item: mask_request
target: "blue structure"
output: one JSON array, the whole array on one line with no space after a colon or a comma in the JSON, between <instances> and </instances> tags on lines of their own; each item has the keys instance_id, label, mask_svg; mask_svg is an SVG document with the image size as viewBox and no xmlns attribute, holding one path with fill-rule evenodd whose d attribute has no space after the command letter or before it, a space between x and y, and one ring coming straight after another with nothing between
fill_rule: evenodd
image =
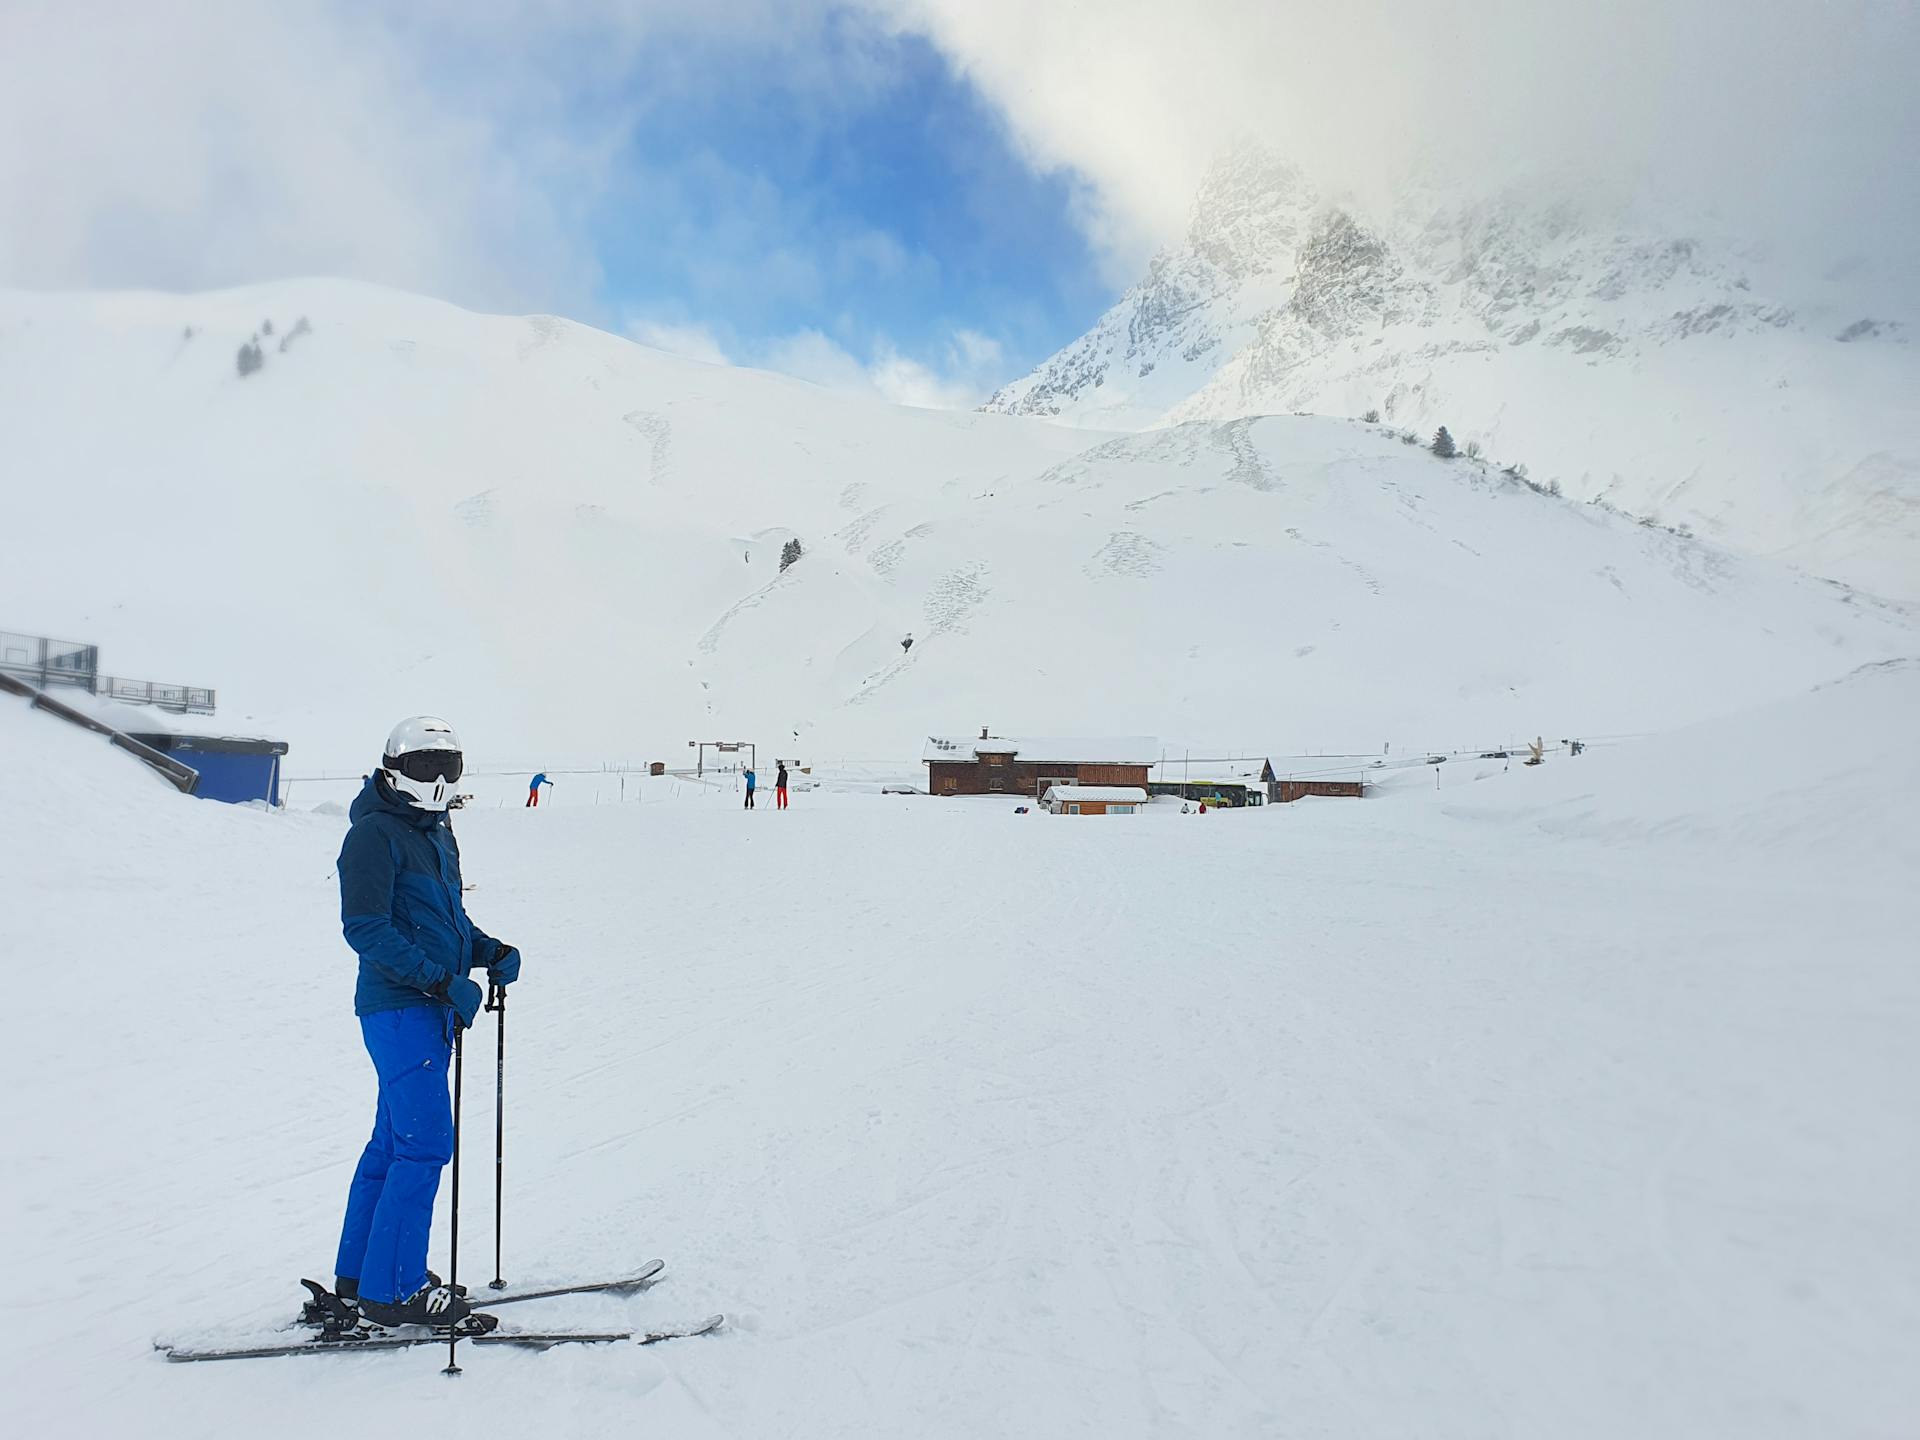
<instances>
[{"instance_id":1,"label":"blue structure","mask_svg":"<svg viewBox=\"0 0 1920 1440\"><path fill-rule=\"evenodd\" d=\"M262 801L278 806L282 757L288 752L287 742L256 738L203 736L165 733L139 733L131 737L196 770L201 777L193 793L198 798L235 803Z\"/></svg>"}]
</instances>

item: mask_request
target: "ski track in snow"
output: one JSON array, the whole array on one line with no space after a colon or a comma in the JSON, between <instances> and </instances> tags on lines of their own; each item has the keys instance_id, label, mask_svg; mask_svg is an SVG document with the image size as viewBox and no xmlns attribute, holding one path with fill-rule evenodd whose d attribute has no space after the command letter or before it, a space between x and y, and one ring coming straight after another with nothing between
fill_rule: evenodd
<instances>
[{"instance_id":1,"label":"ski track in snow","mask_svg":"<svg viewBox=\"0 0 1920 1440\"><path fill-rule=\"evenodd\" d=\"M1083 574L1096 579L1106 575L1144 579L1158 572L1162 567L1160 556L1164 548L1147 536L1132 531L1113 531L1106 544L1083 566Z\"/></svg>"},{"instance_id":2,"label":"ski track in snow","mask_svg":"<svg viewBox=\"0 0 1920 1440\"><path fill-rule=\"evenodd\" d=\"M874 526L885 514L888 507L883 505L863 512L854 520L835 532L835 538L841 541L845 552L850 555L857 555L863 549ZM849 487L850 490L865 487Z\"/></svg>"},{"instance_id":3,"label":"ski track in snow","mask_svg":"<svg viewBox=\"0 0 1920 1440\"><path fill-rule=\"evenodd\" d=\"M700 653L710 655L716 652L727 628L739 616L758 608L786 585L790 572L778 572L774 578L730 606L699 638L696 647Z\"/></svg>"},{"instance_id":4,"label":"ski track in snow","mask_svg":"<svg viewBox=\"0 0 1920 1440\"><path fill-rule=\"evenodd\" d=\"M1279 488L1279 481L1251 440L1250 431L1257 420L1249 418L1231 422L1216 428L1214 434L1215 443L1231 457L1230 479L1258 491L1269 492Z\"/></svg>"},{"instance_id":5,"label":"ski track in snow","mask_svg":"<svg viewBox=\"0 0 1920 1440\"><path fill-rule=\"evenodd\" d=\"M649 443L649 483L655 486L666 485L670 475L669 467L672 447L672 422L664 415L644 409L637 409L622 415L623 421L634 428Z\"/></svg>"}]
</instances>

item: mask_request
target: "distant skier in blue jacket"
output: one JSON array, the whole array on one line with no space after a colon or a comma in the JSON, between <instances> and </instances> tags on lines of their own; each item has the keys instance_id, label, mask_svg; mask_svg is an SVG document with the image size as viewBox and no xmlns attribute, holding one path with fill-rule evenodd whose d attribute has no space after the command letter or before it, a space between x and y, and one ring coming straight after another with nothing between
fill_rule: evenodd
<instances>
[{"instance_id":1,"label":"distant skier in blue jacket","mask_svg":"<svg viewBox=\"0 0 1920 1440\"><path fill-rule=\"evenodd\" d=\"M745 808L750 810L754 808L757 779L756 773L751 767L744 771L745 787Z\"/></svg>"},{"instance_id":2,"label":"distant skier in blue jacket","mask_svg":"<svg viewBox=\"0 0 1920 1440\"><path fill-rule=\"evenodd\" d=\"M471 1026L483 1002L482 989L468 974L483 968L492 983L507 986L519 975L520 952L479 930L464 912L458 849L446 812L464 765L459 739L447 722L426 715L401 722L388 738L381 762L349 809L352 823L338 859L343 934L360 959L354 1007L379 1083L374 1127L351 1182L336 1264L336 1292L377 1324L451 1326L471 1312L471 1306L426 1270L429 1231L441 1170L451 1157L453 1133L447 1078L455 1027Z\"/></svg>"},{"instance_id":3,"label":"distant skier in blue jacket","mask_svg":"<svg viewBox=\"0 0 1920 1440\"><path fill-rule=\"evenodd\" d=\"M540 787L545 786L551 789L552 783L543 771L534 775L530 781L528 797L524 808L533 808L538 806Z\"/></svg>"}]
</instances>

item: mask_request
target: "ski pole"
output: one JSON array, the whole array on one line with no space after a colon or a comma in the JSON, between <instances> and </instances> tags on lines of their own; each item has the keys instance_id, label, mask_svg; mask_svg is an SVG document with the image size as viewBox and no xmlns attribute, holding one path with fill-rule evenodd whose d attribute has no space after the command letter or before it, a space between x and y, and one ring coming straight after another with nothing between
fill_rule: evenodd
<instances>
[{"instance_id":1,"label":"ski pole","mask_svg":"<svg viewBox=\"0 0 1920 1440\"><path fill-rule=\"evenodd\" d=\"M495 1276L490 1283L490 1289L499 1290L506 1288L501 1266L502 1246L504 1120L505 1013L506 986L491 983L486 1008L497 1015L496 1096L495 1219Z\"/></svg>"},{"instance_id":2,"label":"ski pole","mask_svg":"<svg viewBox=\"0 0 1920 1440\"><path fill-rule=\"evenodd\" d=\"M457 1295L460 1185L460 1130L463 1065L462 1026L456 1021L454 1032L454 1050L453 1137L449 1290ZM456 1362L456 1350L459 1330L456 1324L449 1332L448 1362L442 1373L447 1376L457 1376L463 1372Z\"/></svg>"}]
</instances>

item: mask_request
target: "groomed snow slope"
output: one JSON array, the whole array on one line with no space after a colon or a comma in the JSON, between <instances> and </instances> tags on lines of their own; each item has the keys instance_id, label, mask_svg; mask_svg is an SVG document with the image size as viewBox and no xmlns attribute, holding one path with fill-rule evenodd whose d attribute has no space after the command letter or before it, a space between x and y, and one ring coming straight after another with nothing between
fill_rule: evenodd
<instances>
[{"instance_id":1,"label":"groomed snow slope","mask_svg":"<svg viewBox=\"0 0 1920 1440\"><path fill-rule=\"evenodd\" d=\"M204 296L0 296L0 453L9 475L0 625L98 643L113 673L218 687L222 729L257 728L292 741L289 774L357 770L399 714L438 711L462 725L479 769L689 758L688 739L753 738L766 754L904 762L933 733L1152 734L1195 753L1481 746L1522 737L1657 729L1796 692L1840 670L1915 649L1912 613L1529 490L1465 460L1449 465L1351 422L1275 417L1110 439L1026 419L902 410L758 373L703 366L552 318L492 318L357 284L307 281ZM234 354L270 318L263 369L242 379ZM781 576L781 545L797 535L808 554Z\"/></svg>"},{"instance_id":2,"label":"groomed snow slope","mask_svg":"<svg viewBox=\"0 0 1920 1440\"><path fill-rule=\"evenodd\" d=\"M459 819L475 915L526 949L509 1051L508 1276L593 1273L662 1253L673 1278L640 1300L554 1302L541 1321L586 1326L728 1312L726 1334L649 1351L476 1353L453 1384L430 1353L170 1368L150 1343L288 1314L299 1274L323 1271L371 1098L330 871L342 820L192 803L85 734L0 703L0 748L37 781L0 788L0 910L7 918L11 1021L3 1064L10 1270L0 1367L22 1434L530 1434L1035 1436L1892 1436L1920 1409L1920 1253L1911 1227L1920 1181L1911 1135L1920 981L1909 955L1920 665L1882 665L1735 720L1526 767L1455 763L1369 800L1098 821L1011 814L1011 806L820 789L778 815L676 782L640 805L470 812ZM473 1068L465 1277L488 1247L489 1063Z\"/></svg>"}]
</instances>

